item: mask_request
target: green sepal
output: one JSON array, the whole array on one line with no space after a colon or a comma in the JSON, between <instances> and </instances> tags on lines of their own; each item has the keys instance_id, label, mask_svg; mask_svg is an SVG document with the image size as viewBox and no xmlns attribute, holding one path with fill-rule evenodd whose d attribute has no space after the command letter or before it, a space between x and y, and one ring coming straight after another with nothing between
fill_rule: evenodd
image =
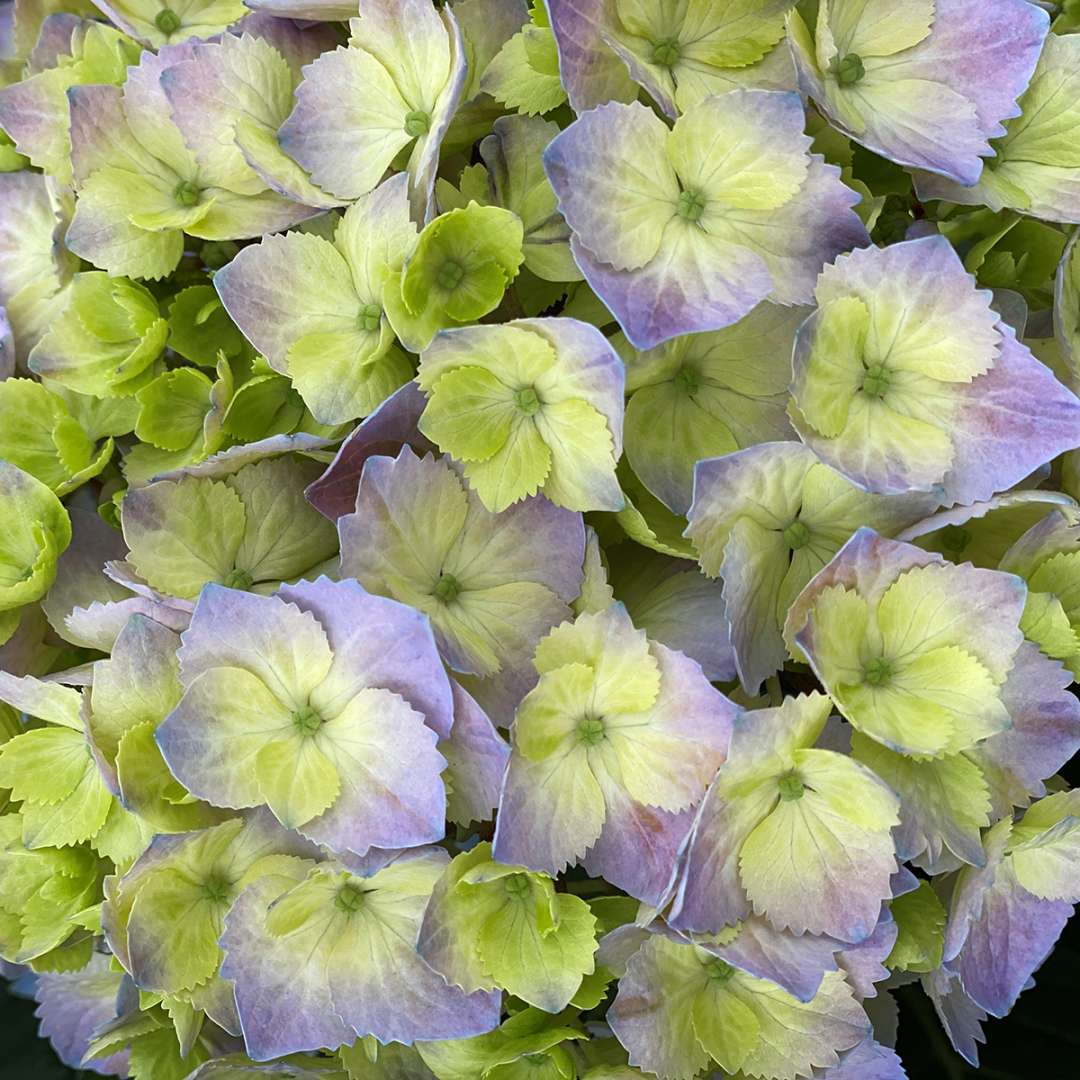
<instances>
[{"instance_id":1,"label":"green sepal","mask_svg":"<svg viewBox=\"0 0 1080 1080\"><path fill-rule=\"evenodd\" d=\"M4 461L0 461L0 519L5 524L0 532L0 613L10 611L40 599L52 585L56 575L57 560L71 542L71 527L67 512L55 494L44 484L29 474Z\"/></svg>"},{"instance_id":2,"label":"green sepal","mask_svg":"<svg viewBox=\"0 0 1080 1080\"><path fill-rule=\"evenodd\" d=\"M141 408L134 432L143 441L165 451L179 451L185 449L201 434L212 384L210 379L198 369L184 367L165 372L135 395Z\"/></svg>"},{"instance_id":3,"label":"green sepal","mask_svg":"<svg viewBox=\"0 0 1080 1080\"><path fill-rule=\"evenodd\" d=\"M511 1016L492 1032L466 1039L444 1040L419 1043L417 1047L423 1060L439 1080L488 1080L502 1066L521 1061L533 1055L541 1055L565 1042L588 1039L586 1033L563 1022L564 1017L553 1017L531 1006Z\"/></svg>"},{"instance_id":4,"label":"green sepal","mask_svg":"<svg viewBox=\"0 0 1080 1080\"><path fill-rule=\"evenodd\" d=\"M499 207L474 204L442 214L423 229L401 275L399 288L388 283L384 296L387 315L400 341L414 353L426 347L439 329L474 322L495 309L523 263L523 226L518 216Z\"/></svg>"},{"instance_id":5,"label":"green sepal","mask_svg":"<svg viewBox=\"0 0 1080 1080\"><path fill-rule=\"evenodd\" d=\"M251 442L277 434L287 434L295 430L304 414L304 403L288 378L275 373L254 376L238 387L224 415L224 429L231 436L241 442Z\"/></svg>"},{"instance_id":6,"label":"green sepal","mask_svg":"<svg viewBox=\"0 0 1080 1080\"><path fill-rule=\"evenodd\" d=\"M936 970L940 966L942 958L946 911L928 881L922 881L917 889L894 899L891 904L891 912L898 927L898 938L884 965L894 970L924 973Z\"/></svg>"},{"instance_id":7,"label":"green sepal","mask_svg":"<svg viewBox=\"0 0 1080 1080\"><path fill-rule=\"evenodd\" d=\"M95 445L95 439L69 411L65 400L38 382L19 378L10 378L0 383L0 416L4 417L0 430L0 457L29 473L47 485L61 497L103 471L113 453L113 440L107 437L100 448Z\"/></svg>"},{"instance_id":8,"label":"green sepal","mask_svg":"<svg viewBox=\"0 0 1080 1080\"><path fill-rule=\"evenodd\" d=\"M687 526L686 520L675 514L646 489L624 458L618 464L617 475L625 500L624 508L612 515L626 537L657 552L677 558L697 559L691 542L683 537L683 533Z\"/></svg>"},{"instance_id":9,"label":"green sepal","mask_svg":"<svg viewBox=\"0 0 1080 1080\"><path fill-rule=\"evenodd\" d=\"M36 374L52 379L78 392L98 397L124 396L135 393L152 379L168 335L168 323L160 314L156 300L145 287L131 280L96 271L77 274L71 283L68 304L30 353L28 364Z\"/></svg>"},{"instance_id":10,"label":"green sepal","mask_svg":"<svg viewBox=\"0 0 1080 1080\"><path fill-rule=\"evenodd\" d=\"M229 359L251 349L246 340L227 314L214 288L209 285L195 285L182 290L175 295L168 307L169 347L189 361L201 366L214 368L221 353Z\"/></svg>"}]
</instances>

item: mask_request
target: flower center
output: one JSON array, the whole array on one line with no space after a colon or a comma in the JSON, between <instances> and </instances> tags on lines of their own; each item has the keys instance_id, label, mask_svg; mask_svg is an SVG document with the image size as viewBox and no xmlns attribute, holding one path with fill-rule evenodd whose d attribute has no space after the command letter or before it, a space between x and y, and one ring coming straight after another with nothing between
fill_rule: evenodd
<instances>
[{"instance_id":1,"label":"flower center","mask_svg":"<svg viewBox=\"0 0 1080 1080\"><path fill-rule=\"evenodd\" d=\"M362 329L368 332L376 331L379 327L382 315L382 310L377 304L369 303L362 307L358 315L358 326Z\"/></svg>"},{"instance_id":2,"label":"flower center","mask_svg":"<svg viewBox=\"0 0 1080 1080\"><path fill-rule=\"evenodd\" d=\"M206 898L213 904L224 904L230 899L233 885L229 881L217 874L212 874L203 882L203 891Z\"/></svg>"},{"instance_id":3,"label":"flower center","mask_svg":"<svg viewBox=\"0 0 1080 1080\"><path fill-rule=\"evenodd\" d=\"M461 591L461 584L453 575L446 573L442 573L439 578L434 587L434 594L437 598L445 603L448 603L455 599Z\"/></svg>"},{"instance_id":4,"label":"flower center","mask_svg":"<svg viewBox=\"0 0 1080 1080\"><path fill-rule=\"evenodd\" d=\"M334 901L338 909L348 914L356 913L362 907L364 892L355 886L347 883L340 887Z\"/></svg>"},{"instance_id":5,"label":"flower center","mask_svg":"<svg viewBox=\"0 0 1080 1080\"><path fill-rule=\"evenodd\" d=\"M524 899L530 891L530 885L528 879L525 874L517 873L506 878L504 887L507 893L514 899Z\"/></svg>"},{"instance_id":6,"label":"flower center","mask_svg":"<svg viewBox=\"0 0 1080 1080\"><path fill-rule=\"evenodd\" d=\"M679 216L690 222L697 222L703 215L706 205L706 201L703 195L697 192L689 190L683 190L680 194L677 202L676 211Z\"/></svg>"},{"instance_id":7,"label":"flower center","mask_svg":"<svg viewBox=\"0 0 1080 1080\"><path fill-rule=\"evenodd\" d=\"M800 549L808 544L810 539L810 531L806 525L800 521L795 521L783 530L783 537L788 546L793 550Z\"/></svg>"},{"instance_id":8,"label":"flower center","mask_svg":"<svg viewBox=\"0 0 1080 1080\"><path fill-rule=\"evenodd\" d=\"M842 57L834 57L830 63L829 68L841 86L849 86L857 83L865 76L865 68L861 57L855 53L850 53Z\"/></svg>"},{"instance_id":9,"label":"flower center","mask_svg":"<svg viewBox=\"0 0 1080 1080\"><path fill-rule=\"evenodd\" d=\"M249 589L253 583L253 577L247 572L239 568L235 568L227 574L222 583L224 587L241 591L245 591Z\"/></svg>"},{"instance_id":10,"label":"flower center","mask_svg":"<svg viewBox=\"0 0 1080 1080\"><path fill-rule=\"evenodd\" d=\"M680 46L678 40L672 37L668 37L654 42L651 49L650 57L653 63L666 67L672 67L680 59Z\"/></svg>"},{"instance_id":11,"label":"flower center","mask_svg":"<svg viewBox=\"0 0 1080 1080\"><path fill-rule=\"evenodd\" d=\"M805 789L803 782L795 772L779 777L778 786L780 798L784 801L795 801L803 797Z\"/></svg>"},{"instance_id":12,"label":"flower center","mask_svg":"<svg viewBox=\"0 0 1080 1080\"><path fill-rule=\"evenodd\" d=\"M444 289L451 291L457 288L461 283L465 275L464 267L455 260L447 259L440 267L437 273L437 282Z\"/></svg>"},{"instance_id":13,"label":"flower center","mask_svg":"<svg viewBox=\"0 0 1080 1080\"><path fill-rule=\"evenodd\" d=\"M291 716L292 724L304 735L312 735L321 727L323 720L311 706L306 706L301 709L293 712Z\"/></svg>"},{"instance_id":14,"label":"flower center","mask_svg":"<svg viewBox=\"0 0 1080 1080\"><path fill-rule=\"evenodd\" d=\"M164 8L157 13L154 19L155 26L163 33L167 35L171 34L181 27L181 20L180 16L169 8Z\"/></svg>"},{"instance_id":15,"label":"flower center","mask_svg":"<svg viewBox=\"0 0 1080 1080\"><path fill-rule=\"evenodd\" d=\"M189 181L183 181L174 189L174 198L181 205L190 207L194 206L198 203L200 195L200 191L194 184Z\"/></svg>"},{"instance_id":16,"label":"flower center","mask_svg":"<svg viewBox=\"0 0 1080 1080\"><path fill-rule=\"evenodd\" d=\"M673 380L675 387L681 392L687 396L693 396L699 389L701 384L699 375L696 371L689 367L683 367L678 371Z\"/></svg>"},{"instance_id":17,"label":"flower center","mask_svg":"<svg viewBox=\"0 0 1080 1080\"><path fill-rule=\"evenodd\" d=\"M580 720L577 729L579 741L588 746L594 746L600 743L605 737L605 725L601 718L587 716Z\"/></svg>"},{"instance_id":18,"label":"flower center","mask_svg":"<svg viewBox=\"0 0 1080 1080\"><path fill-rule=\"evenodd\" d=\"M540 409L540 402L537 393L533 387L525 387L514 392L513 399L516 406L522 413L528 416L534 415Z\"/></svg>"},{"instance_id":19,"label":"flower center","mask_svg":"<svg viewBox=\"0 0 1080 1080\"><path fill-rule=\"evenodd\" d=\"M706 973L710 981L722 984L730 980L735 972L735 968L719 958L713 958L704 965Z\"/></svg>"},{"instance_id":20,"label":"flower center","mask_svg":"<svg viewBox=\"0 0 1080 1080\"><path fill-rule=\"evenodd\" d=\"M862 391L871 396L882 398L887 393L890 383L890 376L888 371L882 364L873 364L866 369L862 385Z\"/></svg>"},{"instance_id":21,"label":"flower center","mask_svg":"<svg viewBox=\"0 0 1080 1080\"><path fill-rule=\"evenodd\" d=\"M428 133L430 126L430 119L427 113L417 110L408 112L405 118L404 123L404 129L409 136L418 137Z\"/></svg>"},{"instance_id":22,"label":"flower center","mask_svg":"<svg viewBox=\"0 0 1080 1080\"><path fill-rule=\"evenodd\" d=\"M869 661L864 668L863 674L865 682L873 686L879 686L888 682L894 674L892 663L886 657L879 657Z\"/></svg>"}]
</instances>

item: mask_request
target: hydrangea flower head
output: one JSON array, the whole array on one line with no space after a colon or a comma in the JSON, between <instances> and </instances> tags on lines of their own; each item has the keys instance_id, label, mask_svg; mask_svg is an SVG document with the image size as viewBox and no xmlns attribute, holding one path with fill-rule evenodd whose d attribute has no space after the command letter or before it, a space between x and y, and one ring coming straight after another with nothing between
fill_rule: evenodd
<instances>
[{"instance_id":1,"label":"hydrangea flower head","mask_svg":"<svg viewBox=\"0 0 1080 1080\"><path fill-rule=\"evenodd\" d=\"M32 371L78 393L101 397L123 396L142 390L160 370L157 363L167 341L168 325L151 293L137 282L95 271L77 274L72 280L63 311L32 350L28 362Z\"/></svg>"},{"instance_id":2,"label":"hydrangea flower head","mask_svg":"<svg viewBox=\"0 0 1080 1080\"><path fill-rule=\"evenodd\" d=\"M242 818L236 817L195 833L157 837L126 874L112 885L102 916L112 950L142 989L185 998L231 1027L234 1010L227 986L222 985L218 972L222 957L219 943L225 916L247 885L267 876L289 882L302 879L309 864L300 856L314 854L317 849L282 830L265 811Z\"/></svg>"},{"instance_id":3,"label":"hydrangea flower head","mask_svg":"<svg viewBox=\"0 0 1080 1080\"><path fill-rule=\"evenodd\" d=\"M451 982L470 992L500 986L549 1013L559 1013L577 993L584 976L593 974L596 920L585 901L576 896L556 893L550 877L493 861L490 844L483 843L453 860L436 886L424 917L418 947L422 957Z\"/></svg>"},{"instance_id":4,"label":"hydrangea flower head","mask_svg":"<svg viewBox=\"0 0 1080 1080\"><path fill-rule=\"evenodd\" d=\"M245 14L247 9L239 0L170 0L162 5L154 0L94 0L95 4L114 22L129 34L155 49L180 43L195 38L208 38L225 30Z\"/></svg>"},{"instance_id":5,"label":"hydrangea flower head","mask_svg":"<svg viewBox=\"0 0 1080 1080\"><path fill-rule=\"evenodd\" d=\"M1007 1015L1020 993L1053 946L1080 896L1080 883L1076 870L1077 843L1080 839L1077 801L1073 792L1059 792L1033 804L1015 825L1010 818L1000 821L985 835L985 866L964 869L957 879L944 940L945 968L960 976L966 996L992 1016ZM1028 930L1010 949L993 928L1000 919Z\"/></svg>"},{"instance_id":6,"label":"hydrangea flower head","mask_svg":"<svg viewBox=\"0 0 1080 1080\"><path fill-rule=\"evenodd\" d=\"M709 333L682 336L643 353L626 348L628 402L624 430L627 458L638 479L672 511L685 515L692 501L695 463L759 443L791 437L786 411L792 346L795 332L808 313L807 309L763 303L730 327Z\"/></svg>"},{"instance_id":7,"label":"hydrangea flower head","mask_svg":"<svg viewBox=\"0 0 1080 1080\"><path fill-rule=\"evenodd\" d=\"M40 1031L69 1068L135 1080L700 1080L900 1080L928 1069L894 1033L894 1014L924 992L957 1053L976 1064L984 1019L1007 1014L1052 950L1079 894L1080 802L1066 782L1080 739L1080 250L1070 228L1080 220L1080 0L98 0L0 0L0 975L37 1002Z\"/></svg>"},{"instance_id":8,"label":"hydrangea flower head","mask_svg":"<svg viewBox=\"0 0 1080 1080\"><path fill-rule=\"evenodd\" d=\"M121 523L130 553L127 561L134 573L156 591L185 600L195 600L206 583L215 583L231 588L269 593L282 581L318 575L318 568L337 552L333 528L303 500L303 488L318 473L314 466L283 456L254 462L219 480L208 477L184 475L174 480L160 480L129 492L121 509Z\"/></svg>"},{"instance_id":9,"label":"hydrangea flower head","mask_svg":"<svg viewBox=\"0 0 1080 1080\"><path fill-rule=\"evenodd\" d=\"M886 497L865 492L817 458L809 448L793 442L764 442L721 457L698 461L694 468L694 500L689 509L686 535L691 539L705 575L722 579L726 612L739 675L747 692L756 692L762 681L782 666L786 654L781 631L791 604L816 573L826 565L860 524L871 523L881 531L892 531L920 516L935 500L918 496Z\"/></svg>"}]
</instances>

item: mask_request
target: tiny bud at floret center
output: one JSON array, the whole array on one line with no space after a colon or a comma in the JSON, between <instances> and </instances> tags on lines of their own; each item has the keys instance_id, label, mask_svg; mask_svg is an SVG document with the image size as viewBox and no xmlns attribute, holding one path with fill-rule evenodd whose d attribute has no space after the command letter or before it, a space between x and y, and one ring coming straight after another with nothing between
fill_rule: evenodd
<instances>
[{"instance_id":1,"label":"tiny bud at floret center","mask_svg":"<svg viewBox=\"0 0 1080 1080\"><path fill-rule=\"evenodd\" d=\"M784 801L796 801L803 797L805 790L804 783L796 773L790 773L778 778L778 786L780 798Z\"/></svg>"},{"instance_id":2,"label":"tiny bud at floret center","mask_svg":"<svg viewBox=\"0 0 1080 1080\"><path fill-rule=\"evenodd\" d=\"M528 416L534 415L540 409L540 402L537 393L533 387L525 387L514 392L513 399L516 407L524 414Z\"/></svg>"},{"instance_id":3,"label":"tiny bud at floret center","mask_svg":"<svg viewBox=\"0 0 1080 1080\"><path fill-rule=\"evenodd\" d=\"M507 893L512 897L516 899L523 899L528 895L531 890L527 875L520 873L516 873L506 878L504 887Z\"/></svg>"},{"instance_id":4,"label":"tiny bud at floret center","mask_svg":"<svg viewBox=\"0 0 1080 1080\"><path fill-rule=\"evenodd\" d=\"M168 8L164 8L154 17L154 24L161 32L167 35L171 34L181 27L181 18L177 13Z\"/></svg>"},{"instance_id":5,"label":"tiny bud at floret center","mask_svg":"<svg viewBox=\"0 0 1080 1080\"><path fill-rule=\"evenodd\" d=\"M700 379L698 373L691 368L683 366L675 376L673 380L675 387L687 396L691 396L699 390L700 386Z\"/></svg>"},{"instance_id":6,"label":"tiny bud at floret center","mask_svg":"<svg viewBox=\"0 0 1080 1080\"><path fill-rule=\"evenodd\" d=\"M448 259L440 267L437 274L438 285L447 290L453 290L460 285L465 275L464 267L455 260Z\"/></svg>"},{"instance_id":7,"label":"tiny bud at floret center","mask_svg":"<svg viewBox=\"0 0 1080 1080\"><path fill-rule=\"evenodd\" d=\"M810 540L810 531L806 525L800 521L795 521L783 530L783 537L788 546L793 550L798 550L805 546Z\"/></svg>"},{"instance_id":8,"label":"tiny bud at floret center","mask_svg":"<svg viewBox=\"0 0 1080 1080\"><path fill-rule=\"evenodd\" d=\"M418 137L428 133L430 126L430 117L426 112L415 110L408 113L405 118L404 123L404 129L409 136Z\"/></svg>"},{"instance_id":9,"label":"tiny bud at floret center","mask_svg":"<svg viewBox=\"0 0 1080 1080\"><path fill-rule=\"evenodd\" d=\"M585 717L579 723L577 729L579 740L587 746L593 746L599 744L605 737L605 727L604 722L601 718L591 717Z\"/></svg>"},{"instance_id":10,"label":"tiny bud at floret center","mask_svg":"<svg viewBox=\"0 0 1080 1080\"><path fill-rule=\"evenodd\" d=\"M253 583L253 579L250 573L239 568L235 568L227 574L222 583L224 587L241 591L245 591L249 589Z\"/></svg>"},{"instance_id":11,"label":"tiny bud at floret center","mask_svg":"<svg viewBox=\"0 0 1080 1080\"><path fill-rule=\"evenodd\" d=\"M200 191L194 184L189 181L184 181L177 186L174 191L174 198L181 205L189 207L195 206L199 201Z\"/></svg>"},{"instance_id":12,"label":"tiny bud at floret center","mask_svg":"<svg viewBox=\"0 0 1080 1080\"><path fill-rule=\"evenodd\" d=\"M372 303L368 303L361 308L358 317L358 324L360 328L368 332L375 332L379 327L382 315L382 309L376 304Z\"/></svg>"},{"instance_id":13,"label":"tiny bud at floret center","mask_svg":"<svg viewBox=\"0 0 1080 1080\"><path fill-rule=\"evenodd\" d=\"M680 193L676 209L677 214L688 221L695 222L699 221L703 214L706 206L706 202L704 196L697 192L689 190L685 190Z\"/></svg>"},{"instance_id":14,"label":"tiny bud at floret center","mask_svg":"<svg viewBox=\"0 0 1080 1080\"><path fill-rule=\"evenodd\" d=\"M704 965L706 973L710 981L723 984L730 980L735 973L736 969L726 962L719 958L713 958Z\"/></svg>"},{"instance_id":15,"label":"tiny bud at floret center","mask_svg":"<svg viewBox=\"0 0 1080 1080\"><path fill-rule=\"evenodd\" d=\"M860 56L855 53L850 53L842 57L834 57L829 66L831 71L841 86L849 86L858 83L865 75L865 67Z\"/></svg>"},{"instance_id":16,"label":"tiny bud at floret center","mask_svg":"<svg viewBox=\"0 0 1080 1080\"><path fill-rule=\"evenodd\" d=\"M434 586L434 595L444 602L448 603L457 597L461 590L461 584L453 575L446 573L442 573Z\"/></svg>"},{"instance_id":17,"label":"tiny bud at floret center","mask_svg":"<svg viewBox=\"0 0 1080 1080\"><path fill-rule=\"evenodd\" d=\"M352 914L358 911L363 903L364 891L351 884L345 884L339 889L335 899L335 904L339 909L347 914Z\"/></svg>"},{"instance_id":18,"label":"tiny bud at floret center","mask_svg":"<svg viewBox=\"0 0 1080 1080\"><path fill-rule=\"evenodd\" d=\"M677 39L670 37L654 42L651 49L650 57L653 63L666 67L672 67L679 59L681 54L680 45Z\"/></svg>"},{"instance_id":19,"label":"tiny bud at floret center","mask_svg":"<svg viewBox=\"0 0 1080 1080\"><path fill-rule=\"evenodd\" d=\"M867 368L863 380L862 387L863 393L880 398L887 393L890 383L890 376L888 371L883 365L873 364Z\"/></svg>"},{"instance_id":20,"label":"tiny bud at floret center","mask_svg":"<svg viewBox=\"0 0 1080 1080\"><path fill-rule=\"evenodd\" d=\"M303 708L293 712L291 716L292 722L303 735L313 735L322 725L322 719L316 711L310 706L304 706Z\"/></svg>"},{"instance_id":21,"label":"tiny bud at floret center","mask_svg":"<svg viewBox=\"0 0 1080 1080\"><path fill-rule=\"evenodd\" d=\"M212 874L203 882L203 891L206 898L214 904L223 904L231 898L232 884L218 874Z\"/></svg>"},{"instance_id":22,"label":"tiny bud at floret center","mask_svg":"<svg viewBox=\"0 0 1080 1080\"><path fill-rule=\"evenodd\" d=\"M878 657L870 661L865 665L863 674L865 682L873 686L881 686L888 682L894 673L892 664L886 657Z\"/></svg>"}]
</instances>

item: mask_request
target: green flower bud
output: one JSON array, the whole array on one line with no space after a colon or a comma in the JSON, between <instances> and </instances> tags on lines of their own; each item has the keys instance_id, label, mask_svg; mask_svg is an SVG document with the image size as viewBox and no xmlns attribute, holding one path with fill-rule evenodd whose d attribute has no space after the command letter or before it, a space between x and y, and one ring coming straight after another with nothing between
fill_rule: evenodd
<instances>
[{"instance_id":1,"label":"green flower bud","mask_svg":"<svg viewBox=\"0 0 1080 1080\"><path fill-rule=\"evenodd\" d=\"M706 201L700 193L688 190L684 190L680 193L676 209L677 214L688 221L697 222L703 215L706 205Z\"/></svg>"},{"instance_id":2,"label":"green flower bud","mask_svg":"<svg viewBox=\"0 0 1080 1080\"><path fill-rule=\"evenodd\" d=\"M540 409L540 402L535 390L533 387L525 387L514 392L514 401L517 408L524 414L528 416L534 415Z\"/></svg>"},{"instance_id":3,"label":"green flower bud","mask_svg":"<svg viewBox=\"0 0 1080 1080\"><path fill-rule=\"evenodd\" d=\"M784 540L792 550L798 550L805 546L810 541L810 532L807 526L803 523L799 521L794 521L789 526L784 529L783 534Z\"/></svg>"},{"instance_id":4,"label":"green flower bud","mask_svg":"<svg viewBox=\"0 0 1080 1080\"><path fill-rule=\"evenodd\" d=\"M829 69L841 86L849 86L857 83L865 76L865 68L861 57L853 52L841 57L834 57L830 63Z\"/></svg>"},{"instance_id":5,"label":"green flower bud","mask_svg":"<svg viewBox=\"0 0 1080 1080\"><path fill-rule=\"evenodd\" d=\"M427 113L420 111L410 111L406 116L404 122L404 129L408 135L415 138L424 135L429 131L430 125L430 119Z\"/></svg>"},{"instance_id":6,"label":"green flower bud","mask_svg":"<svg viewBox=\"0 0 1080 1080\"><path fill-rule=\"evenodd\" d=\"M677 39L669 37L654 42L651 49L650 58L654 64L666 67L672 67L679 60L681 52L679 43Z\"/></svg>"},{"instance_id":7,"label":"green flower bud","mask_svg":"<svg viewBox=\"0 0 1080 1080\"><path fill-rule=\"evenodd\" d=\"M181 24L181 18L177 13L168 8L164 8L154 17L154 24L163 34L170 35L180 28Z\"/></svg>"}]
</instances>

